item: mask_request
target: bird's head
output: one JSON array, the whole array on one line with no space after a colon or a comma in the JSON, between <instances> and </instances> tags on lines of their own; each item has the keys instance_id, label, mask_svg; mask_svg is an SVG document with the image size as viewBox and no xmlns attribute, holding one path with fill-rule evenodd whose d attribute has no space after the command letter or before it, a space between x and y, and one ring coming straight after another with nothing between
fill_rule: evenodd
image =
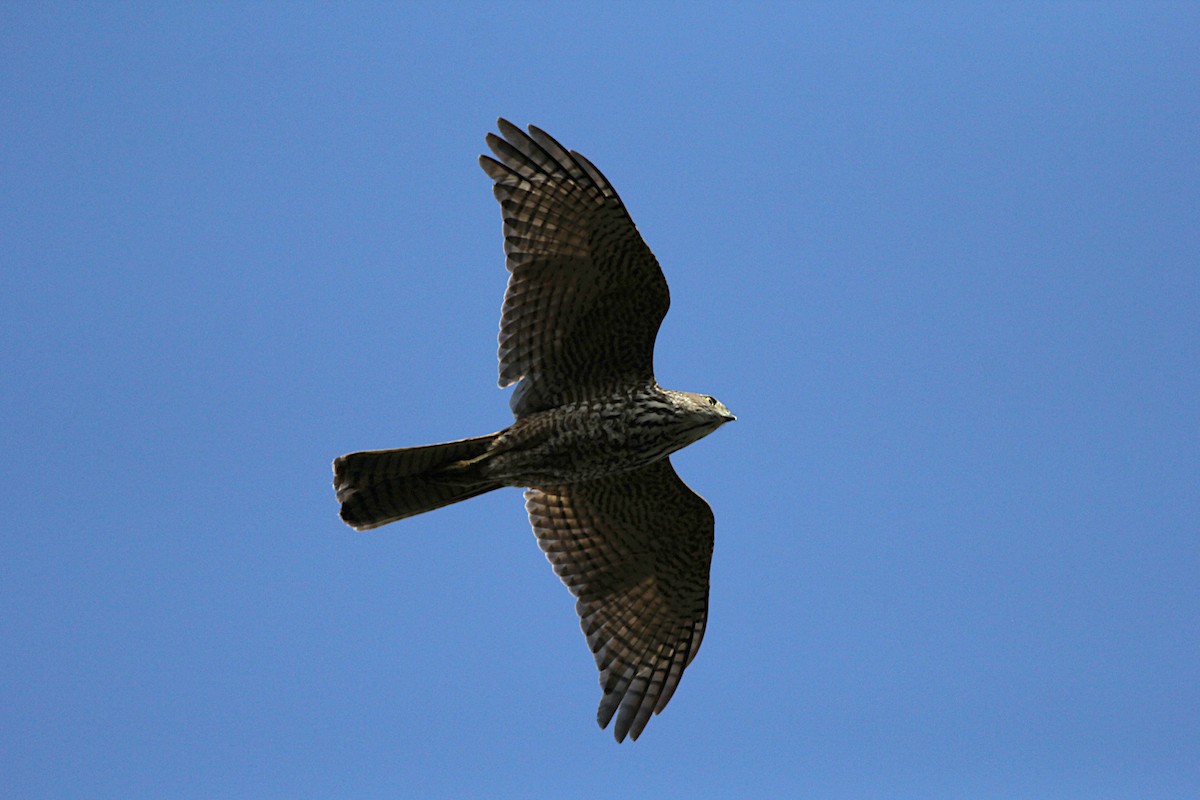
<instances>
[{"instance_id":1,"label":"bird's head","mask_svg":"<svg viewBox=\"0 0 1200 800\"><path fill-rule=\"evenodd\" d=\"M712 396L687 392L678 392L669 392L675 401L678 407L694 419L708 428L707 433L725 423L737 419L725 405Z\"/></svg>"}]
</instances>

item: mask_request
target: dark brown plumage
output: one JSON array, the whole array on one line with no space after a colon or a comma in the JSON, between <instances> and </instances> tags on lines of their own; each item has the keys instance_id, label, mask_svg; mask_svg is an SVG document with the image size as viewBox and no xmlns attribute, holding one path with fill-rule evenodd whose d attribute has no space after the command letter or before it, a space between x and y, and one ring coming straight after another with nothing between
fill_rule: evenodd
<instances>
[{"instance_id":1,"label":"dark brown plumage","mask_svg":"<svg viewBox=\"0 0 1200 800\"><path fill-rule=\"evenodd\" d=\"M511 274L504 301L499 337L500 386L516 385L511 402L515 423L495 434L425 447L355 453L334 460L335 485L343 519L358 530L372 528L506 486L526 486L526 505L539 544L576 599L581 624L599 668L603 695L597 717L602 727L615 717L615 738L638 737L652 714L663 710L698 649L705 630L714 523L709 505L685 485L670 465L669 454L704 436L735 417L713 397L659 388L653 373L653 344L670 300L665 278L609 181L588 161L531 125L528 134L500 119L501 136L487 135L494 157L480 157L502 208L507 266Z\"/></svg>"}]
</instances>

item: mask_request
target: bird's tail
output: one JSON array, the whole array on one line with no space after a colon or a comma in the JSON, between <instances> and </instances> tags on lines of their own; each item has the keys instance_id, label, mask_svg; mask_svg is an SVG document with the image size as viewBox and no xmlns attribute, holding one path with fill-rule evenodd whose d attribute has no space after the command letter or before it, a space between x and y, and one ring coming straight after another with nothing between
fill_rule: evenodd
<instances>
[{"instance_id":1,"label":"bird's tail","mask_svg":"<svg viewBox=\"0 0 1200 800\"><path fill-rule=\"evenodd\" d=\"M341 506L340 517L356 530L366 530L455 503L499 488L502 484L479 477L476 465L499 433L440 444L401 449L357 452L339 457L334 462L334 486Z\"/></svg>"}]
</instances>

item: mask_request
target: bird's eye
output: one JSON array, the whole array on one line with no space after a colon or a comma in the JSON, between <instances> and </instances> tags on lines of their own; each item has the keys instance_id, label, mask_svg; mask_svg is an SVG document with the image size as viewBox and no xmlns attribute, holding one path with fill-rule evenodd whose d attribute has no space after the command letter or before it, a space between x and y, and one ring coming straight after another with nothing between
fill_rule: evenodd
<instances>
[{"instance_id":1,"label":"bird's eye","mask_svg":"<svg viewBox=\"0 0 1200 800\"><path fill-rule=\"evenodd\" d=\"M714 406L718 403L717 402L715 398L711 396L706 396L706 398L710 406Z\"/></svg>"}]
</instances>

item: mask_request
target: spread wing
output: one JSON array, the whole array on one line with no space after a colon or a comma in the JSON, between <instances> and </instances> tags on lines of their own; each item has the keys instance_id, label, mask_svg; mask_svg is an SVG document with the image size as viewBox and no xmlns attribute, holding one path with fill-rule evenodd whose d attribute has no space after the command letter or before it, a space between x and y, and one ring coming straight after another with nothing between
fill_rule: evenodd
<instances>
[{"instance_id":1,"label":"spread wing","mask_svg":"<svg viewBox=\"0 0 1200 800\"><path fill-rule=\"evenodd\" d=\"M511 272L503 305L499 337L499 383L502 388L520 382L510 404L518 416L653 379L653 343L669 305L669 290L660 268L611 184L584 156L566 149L542 130L530 125L528 135L502 118L497 123L503 138L490 133L486 141L496 157L480 156L480 165L495 182L494 193L502 208L507 269Z\"/></svg>"},{"instance_id":2,"label":"spread wing","mask_svg":"<svg viewBox=\"0 0 1200 800\"><path fill-rule=\"evenodd\" d=\"M599 669L603 695L596 718L604 728L616 713L615 736L621 742L628 733L636 740L652 715L664 709L700 645L706 624L710 566L714 540L714 517L708 504L679 478L666 458L642 469L608 478L562 486L534 488L526 491L526 505L538 541L557 573L576 598L581 625Z\"/></svg>"}]
</instances>

